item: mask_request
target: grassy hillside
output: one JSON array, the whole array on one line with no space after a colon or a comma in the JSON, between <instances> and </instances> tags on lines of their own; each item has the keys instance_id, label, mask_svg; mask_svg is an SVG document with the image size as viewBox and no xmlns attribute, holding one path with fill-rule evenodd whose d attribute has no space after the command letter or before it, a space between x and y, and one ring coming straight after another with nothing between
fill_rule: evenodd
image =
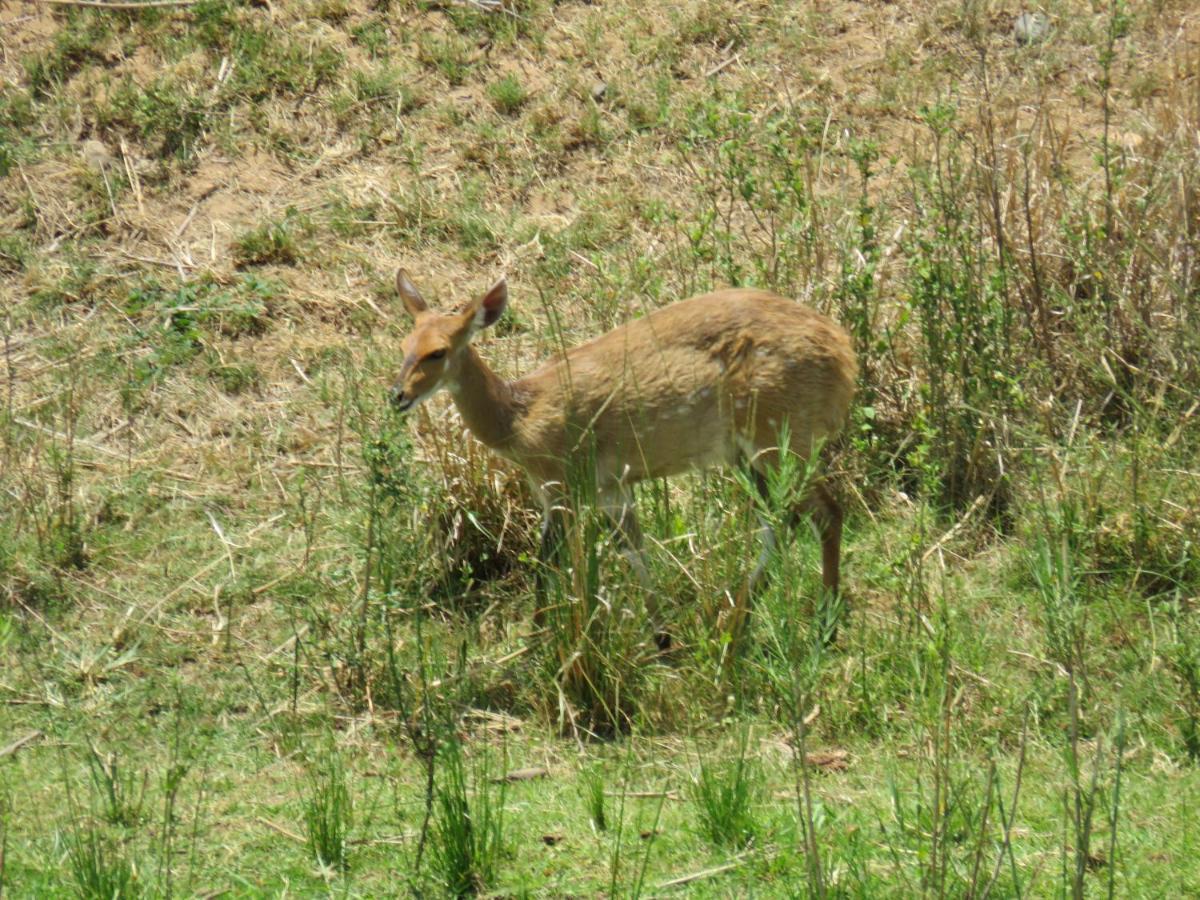
<instances>
[{"instance_id":1,"label":"grassy hillside","mask_svg":"<svg viewBox=\"0 0 1200 900\"><path fill-rule=\"evenodd\" d=\"M210 0L144 9L11 0L0 8L0 884L9 897L502 895L509 896L1185 896L1200 893L1200 399L1200 16L1189 2L1046 2L1013 33L1020 5L986 0L790 3L761 0L652 4L469 0ZM445 397L400 420L384 402L408 322L390 284L401 264L436 303L458 304L508 273L513 309L477 345L508 376L631 317L716 285L761 285L829 312L852 332L863 369L854 418L825 461L848 510L844 566L847 606L836 646L823 646L817 549L806 528L772 562L774 578L736 641L727 609L758 555L754 502L737 472L710 473L639 488L652 580L679 646L657 654L638 582L588 509L575 518L546 634L532 627L537 519L520 476L471 440ZM789 470L773 483L773 516L806 475Z\"/></svg>"}]
</instances>

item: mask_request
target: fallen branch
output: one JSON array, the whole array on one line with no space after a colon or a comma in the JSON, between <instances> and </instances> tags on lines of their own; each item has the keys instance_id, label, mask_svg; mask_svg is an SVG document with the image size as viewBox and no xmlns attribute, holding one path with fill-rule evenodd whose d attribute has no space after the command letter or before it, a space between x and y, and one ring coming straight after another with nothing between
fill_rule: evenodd
<instances>
[{"instance_id":1,"label":"fallen branch","mask_svg":"<svg viewBox=\"0 0 1200 900\"><path fill-rule=\"evenodd\" d=\"M147 0L147 2L126 2L126 0L115 0L115 2L102 2L102 0L36 0L36 2L46 5L53 5L121 10L135 10L155 8L185 7L197 4L203 0Z\"/></svg>"},{"instance_id":2,"label":"fallen branch","mask_svg":"<svg viewBox=\"0 0 1200 900\"><path fill-rule=\"evenodd\" d=\"M712 77L720 73L720 72L740 59L741 54L738 53L709 69L705 73L706 78Z\"/></svg>"},{"instance_id":3,"label":"fallen branch","mask_svg":"<svg viewBox=\"0 0 1200 900\"><path fill-rule=\"evenodd\" d=\"M16 753L24 747L43 737L44 733L39 730L35 730L14 741L0 750L0 759L5 758Z\"/></svg>"},{"instance_id":4,"label":"fallen branch","mask_svg":"<svg viewBox=\"0 0 1200 900\"><path fill-rule=\"evenodd\" d=\"M674 801L680 800L681 798L677 791L670 790L665 791L636 791L614 792L605 792L605 796L610 797L621 797L637 799L666 799Z\"/></svg>"},{"instance_id":5,"label":"fallen branch","mask_svg":"<svg viewBox=\"0 0 1200 900\"><path fill-rule=\"evenodd\" d=\"M725 864L675 878L661 883L658 887L665 888L679 886L714 876L744 865L745 857Z\"/></svg>"},{"instance_id":6,"label":"fallen branch","mask_svg":"<svg viewBox=\"0 0 1200 900\"><path fill-rule=\"evenodd\" d=\"M933 543L921 556L921 564L927 562L931 556L938 552L951 540L966 527L974 513L984 504L987 499L986 495L978 495L970 506L955 524Z\"/></svg>"},{"instance_id":7,"label":"fallen branch","mask_svg":"<svg viewBox=\"0 0 1200 900\"><path fill-rule=\"evenodd\" d=\"M259 816L255 819L262 825L266 826L282 835L300 843L306 843L306 839L300 835L277 824L264 817Z\"/></svg>"}]
</instances>

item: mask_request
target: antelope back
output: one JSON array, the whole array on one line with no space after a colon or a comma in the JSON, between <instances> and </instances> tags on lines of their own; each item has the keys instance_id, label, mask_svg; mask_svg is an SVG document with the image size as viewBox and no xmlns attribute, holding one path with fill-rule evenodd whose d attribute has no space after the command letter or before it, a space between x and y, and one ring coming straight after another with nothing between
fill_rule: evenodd
<instances>
[{"instance_id":1,"label":"antelope back","mask_svg":"<svg viewBox=\"0 0 1200 900\"><path fill-rule=\"evenodd\" d=\"M787 422L792 450L807 457L816 443L837 431L846 418L857 370L847 334L831 320L799 304L759 291L730 289L670 305L578 347L513 384L514 395L523 402L515 457L538 478L562 478L564 461L583 451L593 452L600 483L670 475L691 468L730 463L743 456L766 464L778 442L781 425Z\"/></svg>"}]
</instances>

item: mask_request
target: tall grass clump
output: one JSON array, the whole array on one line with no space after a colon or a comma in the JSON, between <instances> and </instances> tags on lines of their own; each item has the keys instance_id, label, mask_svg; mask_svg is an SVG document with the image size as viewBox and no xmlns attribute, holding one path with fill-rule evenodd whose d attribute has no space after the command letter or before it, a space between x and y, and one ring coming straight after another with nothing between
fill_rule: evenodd
<instances>
[{"instance_id":1,"label":"tall grass clump","mask_svg":"<svg viewBox=\"0 0 1200 900\"><path fill-rule=\"evenodd\" d=\"M701 759L698 771L688 786L688 794L696 810L698 831L713 845L742 849L757 838L761 828L755 808L763 792L764 778L757 760L749 755L750 729L746 728L740 732L732 759Z\"/></svg>"},{"instance_id":2,"label":"tall grass clump","mask_svg":"<svg viewBox=\"0 0 1200 900\"><path fill-rule=\"evenodd\" d=\"M94 793L100 797L101 810L104 820L112 824L127 827L134 827L141 823L149 776L148 771L127 771L122 769L120 758L116 753L103 757L94 746L89 748L88 764Z\"/></svg>"},{"instance_id":3,"label":"tall grass clump","mask_svg":"<svg viewBox=\"0 0 1200 900\"><path fill-rule=\"evenodd\" d=\"M912 201L920 223L905 249L909 257L908 302L920 335L923 379L917 425L923 443L919 447L919 466L936 467L939 501L960 508L983 494L1002 512L1009 499L1002 474L1007 470L997 452L1007 447L1006 436L999 431L1015 397L1003 374L1013 371L1010 312L1001 281L989 273L989 248L966 183L970 175L953 129L955 113L952 107L938 104L923 111L932 140L933 155L926 165L912 168Z\"/></svg>"},{"instance_id":4,"label":"tall grass clump","mask_svg":"<svg viewBox=\"0 0 1200 900\"><path fill-rule=\"evenodd\" d=\"M823 896L828 886L827 862L819 841L820 821L819 802L815 796L808 758L811 731L830 652L831 637L835 634L843 609L816 586L808 565L811 554L789 550L787 541L776 547L769 562L771 583L758 602L753 622L761 648L756 656L747 656L745 668L767 689L775 714L788 733L796 798L796 818L800 826L807 889L816 896ZM784 537L795 523L789 521L796 499L803 495L815 476L814 464L789 453L780 453L779 464L765 474L766 491L762 493L747 475L739 481L762 522ZM809 607L796 601L804 595L819 598ZM780 446L789 446L786 422L780 436Z\"/></svg>"},{"instance_id":5,"label":"tall grass clump","mask_svg":"<svg viewBox=\"0 0 1200 900\"><path fill-rule=\"evenodd\" d=\"M342 467L331 489L316 478L299 477L294 480L292 509L305 539L311 564L314 529L324 522L343 538L354 559L353 567L323 565L310 572L311 588L296 593L296 615L311 631L305 646L326 668L343 704L360 709L370 697L387 695L389 642L386 634L395 619L423 614L423 581L429 577L428 534L416 526L413 513L422 506L421 489L412 464L413 447L405 424L387 410L382 393L363 382L362 372L347 366L340 375L320 385L322 401L334 409L339 430L334 451Z\"/></svg>"},{"instance_id":6,"label":"tall grass clump","mask_svg":"<svg viewBox=\"0 0 1200 900\"><path fill-rule=\"evenodd\" d=\"M580 794L592 828L597 832L607 831L609 826L608 804L606 800L606 782L601 771L594 769L583 773L580 780Z\"/></svg>"},{"instance_id":7,"label":"tall grass clump","mask_svg":"<svg viewBox=\"0 0 1200 900\"><path fill-rule=\"evenodd\" d=\"M306 841L310 853L318 865L342 872L349 870L348 833L353 823L353 806L346 782L344 761L336 750L331 748L306 766L305 784L302 807Z\"/></svg>"},{"instance_id":8,"label":"tall grass clump","mask_svg":"<svg viewBox=\"0 0 1200 900\"><path fill-rule=\"evenodd\" d=\"M134 864L125 847L102 832L98 826L77 822L64 835L69 883L75 895L82 900L131 900L143 895L143 888Z\"/></svg>"},{"instance_id":9,"label":"tall grass clump","mask_svg":"<svg viewBox=\"0 0 1200 900\"><path fill-rule=\"evenodd\" d=\"M912 867L899 867L898 873L910 889L931 896L979 896L992 890L1010 851L1009 832L1003 828L1005 810L1004 783L995 759L1000 756L995 746L981 745L992 758L983 764L971 750L971 740L978 742L980 735L966 735L957 727L956 714L963 693L957 656L972 640L966 621L951 614L945 589L938 591L938 601L925 635L926 640L912 648L921 657L913 663L927 672L925 689L914 698L914 738L921 744L916 771L903 777L889 772L888 785L891 801L891 820L885 827L885 838L897 860L911 853ZM1015 816L1020 788L1014 786L1009 814ZM1023 889L1019 882L1004 887L1019 893Z\"/></svg>"},{"instance_id":10,"label":"tall grass clump","mask_svg":"<svg viewBox=\"0 0 1200 900\"><path fill-rule=\"evenodd\" d=\"M1125 716L1119 706L1111 717L1096 704L1093 667L1099 659L1093 647L1092 610L1086 600L1085 573L1080 562L1086 559L1087 534L1082 525L1078 497L1070 491L1067 474L1055 468L1057 492L1043 505L1041 530L1031 551L1030 567L1042 604L1045 651L1057 670L1064 694L1065 718L1065 745L1062 754L1067 786L1062 792L1064 842L1060 870L1062 889L1074 898L1083 898L1097 859L1107 859L1111 892L1121 808L1121 786L1126 739ZM1103 856L1097 852L1097 833L1102 822L1107 827L1108 849Z\"/></svg>"},{"instance_id":11,"label":"tall grass clump","mask_svg":"<svg viewBox=\"0 0 1200 900\"><path fill-rule=\"evenodd\" d=\"M1176 603L1170 611L1172 634L1172 640L1167 649L1165 656L1178 682L1182 698L1175 715L1182 745L1187 759L1194 764L1200 762L1200 624L1195 617L1182 610Z\"/></svg>"},{"instance_id":12,"label":"tall grass clump","mask_svg":"<svg viewBox=\"0 0 1200 900\"><path fill-rule=\"evenodd\" d=\"M505 847L504 826L505 781L500 778L498 787L490 783L486 764L475 766L469 778L462 748L458 741L445 742L439 753L439 774L430 839L430 854L433 871L439 882L451 896L460 897L477 895L494 882Z\"/></svg>"},{"instance_id":13,"label":"tall grass clump","mask_svg":"<svg viewBox=\"0 0 1200 900\"><path fill-rule=\"evenodd\" d=\"M629 731L638 713L650 635L640 611L654 604L649 587L635 586L634 573L620 563L621 554L632 551L620 524L598 509L592 453L585 451L574 456L568 471L568 502L553 510L542 541L546 561L538 564L538 608L534 619L543 625L542 652L557 699L558 726L566 732L606 736Z\"/></svg>"},{"instance_id":14,"label":"tall grass clump","mask_svg":"<svg viewBox=\"0 0 1200 900\"><path fill-rule=\"evenodd\" d=\"M648 646L651 635L640 613L646 598L632 583L631 573L624 572L614 545L613 523L591 507L577 507L564 526L561 562L543 573L544 630L541 642L556 700L559 727L567 732L608 736L628 731L637 717L645 673L641 670L650 654Z\"/></svg>"},{"instance_id":15,"label":"tall grass clump","mask_svg":"<svg viewBox=\"0 0 1200 900\"><path fill-rule=\"evenodd\" d=\"M432 423L421 430L434 462L426 476L430 482L428 506L432 520L430 534L436 571L431 574L433 594L443 611L474 617L481 611L480 601L485 598L484 585L501 583L527 568L526 560L532 555L535 517L525 481L515 469L505 466L493 453L474 440L463 440L462 431L437 427Z\"/></svg>"}]
</instances>

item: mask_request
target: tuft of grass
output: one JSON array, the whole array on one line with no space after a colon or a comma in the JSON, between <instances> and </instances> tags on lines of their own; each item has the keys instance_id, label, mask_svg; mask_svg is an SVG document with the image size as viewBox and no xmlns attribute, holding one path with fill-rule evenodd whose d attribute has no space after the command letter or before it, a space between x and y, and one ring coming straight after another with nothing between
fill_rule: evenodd
<instances>
[{"instance_id":1,"label":"tuft of grass","mask_svg":"<svg viewBox=\"0 0 1200 900\"><path fill-rule=\"evenodd\" d=\"M280 36L278 31L270 27L243 27L234 28L229 36L229 51L238 62L227 85L228 97L258 103L279 96L302 97L332 83L341 70L344 60L343 55L336 48L317 38L304 39Z\"/></svg>"},{"instance_id":2,"label":"tuft of grass","mask_svg":"<svg viewBox=\"0 0 1200 900\"><path fill-rule=\"evenodd\" d=\"M97 124L111 133L131 131L145 142L157 142L157 155L162 158L175 157L186 160L194 154L210 123L212 108L209 101L195 92L194 88L176 79L162 77L145 86L127 78L115 87L109 95L109 102L98 110Z\"/></svg>"},{"instance_id":3,"label":"tuft of grass","mask_svg":"<svg viewBox=\"0 0 1200 900\"><path fill-rule=\"evenodd\" d=\"M367 50L372 58L386 58L389 54L389 49L392 42L386 26L381 22L374 19L351 26L350 33L355 43Z\"/></svg>"},{"instance_id":4,"label":"tuft of grass","mask_svg":"<svg viewBox=\"0 0 1200 900\"><path fill-rule=\"evenodd\" d=\"M133 861L127 856L125 848L118 842L106 837L97 826L78 823L68 830L62 839L65 844L70 887L81 900L132 900L142 895L142 890Z\"/></svg>"},{"instance_id":5,"label":"tuft of grass","mask_svg":"<svg viewBox=\"0 0 1200 900\"><path fill-rule=\"evenodd\" d=\"M430 838L431 862L437 879L451 896L461 897L477 895L493 884L504 849L504 823L505 781L496 787L489 783L487 766L476 768L469 783L461 745L451 738L440 751L438 768L440 779L436 789Z\"/></svg>"},{"instance_id":6,"label":"tuft of grass","mask_svg":"<svg viewBox=\"0 0 1200 900\"><path fill-rule=\"evenodd\" d=\"M494 108L503 115L515 115L525 105L529 96L527 91L518 78L512 74L508 74L501 79L489 85L487 90L488 96Z\"/></svg>"},{"instance_id":7,"label":"tuft of grass","mask_svg":"<svg viewBox=\"0 0 1200 900\"><path fill-rule=\"evenodd\" d=\"M749 756L750 731L747 727L740 732L734 758L730 760L702 759L698 771L688 786L688 795L694 805L697 820L696 827L711 844L741 850L757 837L761 829L755 807L761 801L764 779L758 761Z\"/></svg>"},{"instance_id":8,"label":"tuft of grass","mask_svg":"<svg viewBox=\"0 0 1200 900\"><path fill-rule=\"evenodd\" d=\"M301 802L307 847L314 860L320 865L341 872L348 871L350 864L347 840L353 821L353 807L346 781L346 765L340 754L331 748L308 765L306 770L304 795Z\"/></svg>"},{"instance_id":9,"label":"tuft of grass","mask_svg":"<svg viewBox=\"0 0 1200 900\"><path fill-rule=\"evenodd\" d=\"M556 692L560 728L566 733L607 736L628 732L638 717L647 675L645 669L651 636L642 616L636 614L643 605L640 590L632 584L632 573L622 572L616 561L612 523L584 505L564 526L559 561L540 568L539 619L545 624L542 648L550 682Z\"/></svg>"},{"instance_id":10,"label":"tuft of grass","mask_svg":"<svg viewBox=\"0 0 1200 900\"><path fill-rule=\"evenodd\" d=\"M108 823L129 828L136 827L143 819L144 805L149 778L149 771L122 771L120 757L114 754L103 756L94 746L89 748L88 765L94 791L101 801L102 816Z\"/></svg>"},{"instance_id":11,"label":"tuft of grass","mask_svg":"<svg viewBox=\"0 0 1200 900\"><path fill-rule=\"evenodd\" d=\"M595 768L582 774L580 786L581 797L591 826L598 832L605 832L608 828L608 820L606 792L606 782L601 772Z\"/></svg>"},{"instance_id":12,"label":"tuft of grass","mask_svg":"<svg viewBox=\"0 0 1200 900\"><path fill-rule=\"evenodd\" d=\"M456 34L452 34L445 37L426 35L420 38L418 46L418 58L428 68L441 74L451 86L459 86L465 82L472 68L469 44Z\"/></svg>"},{"instance_id":13,"label":"tuft of grass","mask_svg":"<svg viewBox=\"0 0 1200 900\"><path fill-rule=\"evenodd\" d=\"M35 308L47 311L81 302L91 294L97 279L96 265L91 261L75 257L70 257L64 270L58 278L39 284L35 281L35 285L29 300Z\"/></svg>"},{"instance_id":14,"label":"tuft of grass","mask_svg":"<svg viewBox=\"0 0 1200 900\"><path fill-rule=\"evenodd\" d=\"M307 242L312 234L312 225L306 218L290 207L282 218L264 223L240 235L234 242L234 262L239 269L270 264L285 265L296 265L303 259Z\"/></svg>"},{"instance_id":15,"label":"tuft of grass","mask_svg":"<svg viewBox=\"0 0 1200 900\"><path fill-rule=\"evenodd\" d=\"M142 351L128 370L122 390L124 403L136 405L137 397L147 388L162 381L174 371L188 363L221 338L231 339L262 334L270 322L269 310L280 289L274 282L251 275L243 275L231 285L224 285L212 278L203 278L174 287L165 286L157 280L149 279L130 290L123 303L125 313L143 325L138 332L126 338L126 342ZM258 383L254 365L238 366L211 360L211 352L205 371L213 375L227 392L238 393Z\"/></svg>"},{"instance_id":16,"label":"tuft of grass","mask_svg":"<svg viewBox=\"0 0 1200 900\"><path fill-rule=\"evenodd\" d=\"M50 98L75 75L90 65L103 64L113 31L111 22L104 15L93 15L90 11L80 10L69 13L64 27L57 30L52 45L47 51L29 55L24 61L26 77L34 96L43 99Z\"/></svg>"},{"instance_id":17,"label":"tuft of grass","mask_svg":"<svg viewBox=\"0 0 1200 900\"><path fill-rule=\"evenodd\" d=\"M1174 635L1165 656L1180 685L1181 701L1175 713L1182 745L1188 760L1194 764L1200 762L1200 623L1192 616L1185 615L1176 605L1171 614Z\"/></svg>"}]
</instances>

